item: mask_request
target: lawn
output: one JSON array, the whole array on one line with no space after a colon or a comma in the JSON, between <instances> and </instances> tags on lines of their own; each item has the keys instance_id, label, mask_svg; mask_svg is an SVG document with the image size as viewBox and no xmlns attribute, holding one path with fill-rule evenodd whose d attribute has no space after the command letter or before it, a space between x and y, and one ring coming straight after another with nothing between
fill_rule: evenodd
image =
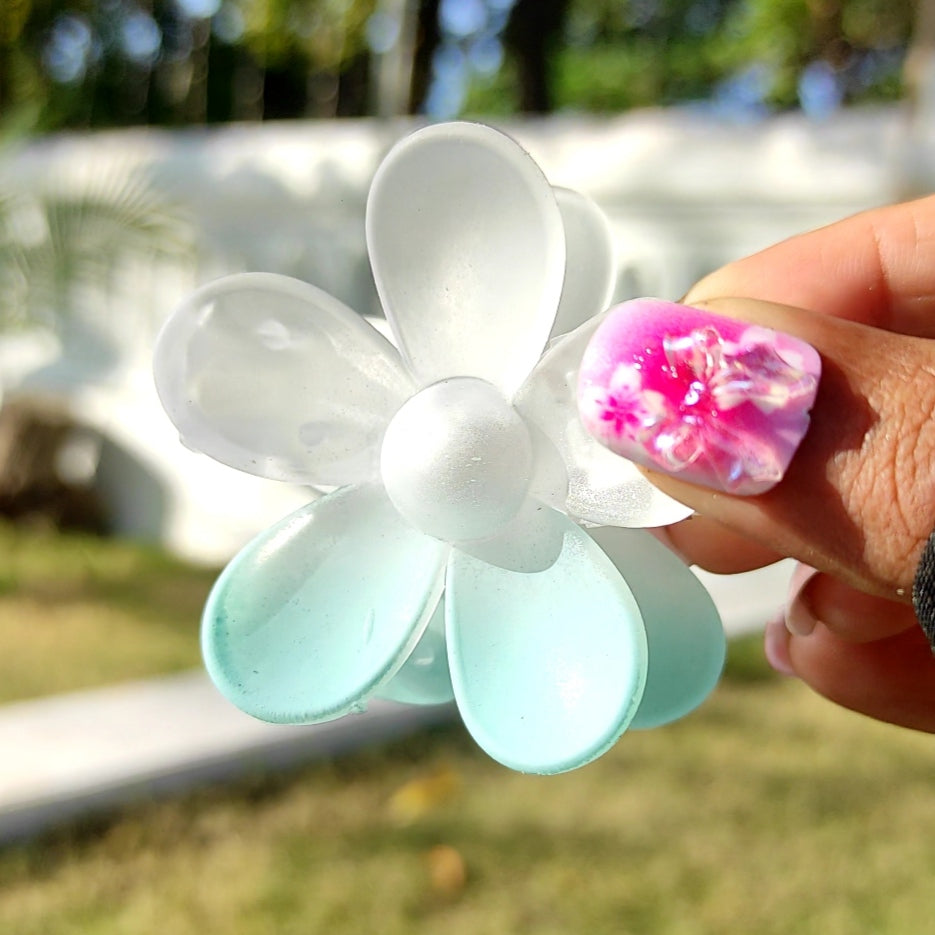
<instances>
[{"instance_id":1,"label":"lawn","mask_svg":"<svg viewBox=\"0 0 935 935\"><path fill-rule=\"evenodd\" d=\"M714 696L698 713L668 728L627 735L609 754L586 768L555 778L526 777L489 761L456 726L299 771L132 809L106 820L66 829L33 843L0 851L0 932L18 935L363 935L487 935L820 935L918 935L932 930L935 898L935 740L843 712L766 669L754 640L733 643L728 671ZM120 587L95 559L62 579L103 589L97 599L85 598L90 618L107 617L112 593L121 596L140 576L129 575ZM190 637L182 623L155 620L156 605L168 608L155 585L135 618L145 635ZM137 556L126 564L157 571L166 591L193 589L201 573ZM30 562L22 557L3 605L31 581ZM162 656L171 665L187 662L182 650Z\"/></svg>"},{"instance_id":2,"label":"lawn","mask_svg":"<svg viewBox=\"0 0 935 935\"><path fill-rule=\"evenodd\" d=\"M199 665L198 628L201 608L217 572L212 569L196 568L174 560L155 547L139 543L74 534L59 535L50 530L25 529L0 522L0 703L187 669Z\"/></svg>"}]
</instances>

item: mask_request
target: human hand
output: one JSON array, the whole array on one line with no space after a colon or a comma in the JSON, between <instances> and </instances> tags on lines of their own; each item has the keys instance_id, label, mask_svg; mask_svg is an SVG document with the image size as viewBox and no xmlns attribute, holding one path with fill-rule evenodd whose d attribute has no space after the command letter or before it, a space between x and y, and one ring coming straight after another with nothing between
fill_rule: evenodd
<instances>
[{"instance_id":1,"label":"human hand","mask_svg":"<svg viewBox=\"0 0 935 935\"><path fill-rule=\"evenodd\" d=\"M809 429L779 484L758 496L739 496L685 482L676 475L650 471L654 484L694 509L697 515L668 529L669 543L690 562L717 573L741 572L790 556L799 560L783 616L766 627L766 654L776 669L799 677L831 700L884 721L935 732L935 658L912 609L911 589L921 554L935 527L935 197L871 211L783 243L725 267L695 285L683 304L797 337L818 350L822 359L822 375Z\"/></svg>"}]
</instances>

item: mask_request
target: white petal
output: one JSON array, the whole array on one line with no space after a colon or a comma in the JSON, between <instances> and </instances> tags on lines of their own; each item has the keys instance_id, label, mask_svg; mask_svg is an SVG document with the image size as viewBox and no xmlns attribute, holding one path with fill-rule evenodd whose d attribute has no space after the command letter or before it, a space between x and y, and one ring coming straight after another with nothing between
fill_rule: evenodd
<instances>
[{"instance_id":1,"label":"white petal","mask_svg":"<svg viewBox=\"0 0 935 935\"><path fill-rule=\"evenodd\" d=\"M209 284L192 295L167 322L157 342L154 365L158 393L185 444L239 470L279 480L327 486L372 479L378 467L379 444L389 419L414 388L393 347L359 316L331 296L306 283L278 275L258 273L231 276Z\"/></svg>"},{"instance_id":2,"label":"white petal","mask_svg":"<svg viewBox=\"0 0 935 935\"><path fill-rule=\"evenodd\" d=\"M608 451L585 431L578 414L576 393L579 365L588 341L605 316L598 316L585 323L573 332L555 340L514 399L514 405L521 414L539 427L556 445L566 464L569 488L566 509L569 515L593 524L638 527L660 526L679 521L691 514L691 510L654 488L632 463Z\"/></svg>"},{"instance_id":3,"label":"white petal","mask_svg":"<svg viewBox=\"0 0 935 935\"><path fill-rule=\"evenodd\" d=\"M451 676L458 706L473 738L495 759L523 772L555 773L581 766L607 750L627 727L639 703L645 682L647 650L640 612L633 595L609 559L580 527L563 518L566 525L561 555L546 571L528 574L495 567L455 549L451 555L446 583L447 631Z\"/></svg>"},{"instance_id":4,"label":"white petal","mask_svg":"<svg viewBox=\"0 0 935 935\"><path fill-rule=\"evenodd\" d=\"M560 298L565 264L564 236L560 212L547 181L531 158L513 140L485 126L456 122L426 128L402 140L384 160L373 181L367 205L367 240L377 288L401 351L423 386L451 376L478 376L494 384L510 397L531 369L548 339Z\"/></svg>"},{"instance_id":5,"label":"white petal","mask_svg":"<svg viewBox=\"0 0 935 935\"><path fill-rule=\"evenodd\" d=\"M380 488L342 488L301 509L249 543L225 570L213 590L204 613L202 643L207 669L218 688L236 705L257 718L280 723L299 723L326 720L357 709L400 668L420 639L438 603L443 585L442 571L447 547L407 526Z\"/></svg>"},{"instance_id":6,"label":"white petal","mask_svg":"<svg viewBox=\"0 0 935 935\"><path fill-rule=\"evenodd\" d=\"M564 515L529 496L511 522L495 535L485 540L461 541L456 544L458 549L487 563L502 568L524 573L538 572L546 570L553 565L561 553L568 521Z\"/></svg>"},{"instance_id":7,"label":"white petal","mask_svg":"<svg viewBox=\"0 0 935 935\"><path fill-rule=\"evenodd\" d=\"M704 586L686 565L651 534L641 530L602 527L590 530L591 536L609 556L629 585L640 608L648 640L649 666L646 687L638 710L630 726L636 728L654 727L684 716L704 701L717 684L724 663L726 648L725 635L716 606Z\"/></svg>"},{"instance_id":8,"label":"white petal","mask_svg":"<svg viewBox=\"0 0 935 935\"><path fill-rule=\"evenodd\" d=\"M534 423L527 420L525 424L532 440L534 453L534 471L528 495L556 509L564 512L568 491L568 479L564 459L552 439L548 436Z\"/></svg>"},{"instance_id":9,"label":"white petal","mask_svg":"<svg viewBox=\"0 0 935 935\"><path fill-rule=\"evenodd\" d=\"M552 330L552 335L560 335L571 331L592 317L604 311L610 303L615 288L617 271L616 256L611 229L606 216L594 202L580 193L565 188L555 188L554 192L561 212L565 232L566 252L565 279L559 308Z\"/></svg>"}]
</instances>

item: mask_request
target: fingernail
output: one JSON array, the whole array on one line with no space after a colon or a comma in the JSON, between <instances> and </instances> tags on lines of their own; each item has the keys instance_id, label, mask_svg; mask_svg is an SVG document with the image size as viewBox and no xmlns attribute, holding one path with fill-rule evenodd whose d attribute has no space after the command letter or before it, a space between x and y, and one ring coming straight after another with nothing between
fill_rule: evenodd
<instances>
[{"instance_id":1,"label":"fingernail","mask_svg":"<svg viewBox=\"0 0 935 935\"><path fill-rule=\"evenodd\" d=\"M820 357L812 346L790 335L659 299L635 299L616 307L596 330L581 362L578 391L579 412L585 428L602 444L631 461L696 484L738 495L757 495L779 482L807 430L821 371Z\"/></svg>"},{"instance_id":2,"label":"fingernail","mask_svg":"<svg viewBox=\"0 0 935 935\"><path fill-rule=\"evenodd\" d=\"M808 636L813 632L817 624L817 620L804 592L807 586L819 573L815 568L802 564L798 564L793 572L790 580L785 611L785 625L789 632L798 636Z\"/></svg>"},{"instance_id":3,"label":"fingernail","mask_svg":"<svg viewBox=\"0 0 935 935\"><path fill-rule=\"evenodd\" d=\"M769 664L776 672L793 678L796 674L792 665L789 653L789 643L790 635L781 616L767 623L764 635L764 653Z\"/></svg>"}]
</instances>

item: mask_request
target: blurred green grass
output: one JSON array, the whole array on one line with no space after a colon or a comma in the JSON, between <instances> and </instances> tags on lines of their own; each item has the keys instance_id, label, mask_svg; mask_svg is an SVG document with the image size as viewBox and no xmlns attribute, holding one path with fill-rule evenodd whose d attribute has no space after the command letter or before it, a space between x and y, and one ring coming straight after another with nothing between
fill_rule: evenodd
<instances>
[{"instance_id":1,"label":"blurred green grass","mask_svg":"<svg viewBox=\"0 0 935 935\"><path fill-rule=\"evenodd\" d=\"M514 774L486 758L456 725L304 770L128 810L111 820L72 828L0 854L0 931L26 935L194 935L217 931L247 935L484 934L693 935L913 935L930 931L935 905L935 746L931 738L868 721L815 698L800 684L764 674L760 679L727 675L712 699L695 715L665 729L627 734L605 757L574 773L545 778Z\"/></svg>"},{"instance_id":2,"label":"blurred green grass","mask_svg":"<svg viewBox=\"0 0 935 935\"><path fill-rule=\"evenodd\" d=\"M799 684L771 674L754 637L732 642L726 674L712 698L694 715L664 729L627 734L604 758L574 773L546 778L514 774L486 758L456 725L342 759L134 808L0 851L0 932L21 935L269 935L421 935L443 932L447 935L578 935L917 935L930 930L935 908L935 740L833 708ZM191 569L137 545L69 537L45 540L3 530L0 682L12 677L20 694L39 689L44 679L58 688L192 665L197 661L196 620L213 572ZM14 662L9 655L44 625L54 630ZM69 658L79 675L57 674L45 652ZM17 607L31 607L29 622L13 628Z\"/></svg>"},{"instance_id":3,"label":"blurred green grass","mask_svg":"<svg viewBox=\"0 0 935 935\"><path fill-rule=\"evenodd\" d=\"M0 522L0 703L182 670L200 665L198 633L201 608L218 571L190 566L170 557L156 547L130 541L75 534L59 534L49 529L23 528Z\"/></svg>"},{"instance_id":4,"label":"blurred green grass","mask_svg":"<svg viewBox=\"0 0 935 935\"><path fill-rule=\"evenodd\" d=\"M202 607L219 570L191 565L171 557L156 546L140 542L17 526L0 520L0 704L199 667L199 626ZM735 641L728 660L730 677L755 681L771 675L763 660L758 639Z\"/></svg>"}]
</instances>

